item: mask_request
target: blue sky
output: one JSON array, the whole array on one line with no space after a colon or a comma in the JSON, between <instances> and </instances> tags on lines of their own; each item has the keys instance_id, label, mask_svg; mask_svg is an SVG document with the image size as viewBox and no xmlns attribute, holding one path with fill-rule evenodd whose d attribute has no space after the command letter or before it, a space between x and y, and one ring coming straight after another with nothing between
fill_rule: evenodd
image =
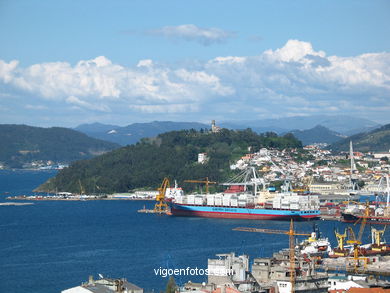
<instances>
[{"instance_id":1,"label":"blue sky","mask_svg":"<svg viewBox=\"0 0 390 293\"><path fill-rule=\"evenodd\" d=\"M390 101L390 1L186 1L89 1L1 0L0 6L0 123L20 123L45 126L68 126L97 121L122 125L153 120L198 121L206 122L212 119L223 120L250 120L300 115L345 114L367 118L382 123L389 123Z\"/></svg>"}]
</instances>

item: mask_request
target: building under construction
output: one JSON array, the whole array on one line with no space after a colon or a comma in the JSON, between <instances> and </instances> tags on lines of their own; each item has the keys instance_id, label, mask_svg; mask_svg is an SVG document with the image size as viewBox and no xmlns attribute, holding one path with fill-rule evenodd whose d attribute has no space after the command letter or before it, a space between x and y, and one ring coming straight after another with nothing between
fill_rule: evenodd
<instances>
[{"instance_id":1,"label":"building under construction","mask_svg":"<svg viewBox=\"0 0 390 293\"><path fill-rule=\"evenodd\" d=\"M264 292L314 292L328 292L328 275L325 273L320 273L315 270L315 261L305 258L295 258L295 277L293 291L291 287L290 268L290 254L288 250L283 250L273 254L272 258L255 258L252 267L252 275L261 287Z\"/></svg>"},{"instance_id":2,"label":"building under construction","mask_svg":"<svg viewBox=\"0 0 390 293\"><path fill-rule=\"evenodd\" d=\"M235 253L223 254L218 254L216 259L208 259L208 271L209 273L207 283L198 284L192 283L186 283L183 289L186 291L193 291L214 292L219 289L222 292L271 292L290 293L292 290L290 279L290 254L288 250L283 250L276 253L270 258L255 258L251 269L249 265L249 257L245 255L236 256ZM315 266L314 262L303 259L296 258L296 268L294 292L328 292L328 277L326 273L319 273L315 271Z\"/></svg>"}]
</instances>

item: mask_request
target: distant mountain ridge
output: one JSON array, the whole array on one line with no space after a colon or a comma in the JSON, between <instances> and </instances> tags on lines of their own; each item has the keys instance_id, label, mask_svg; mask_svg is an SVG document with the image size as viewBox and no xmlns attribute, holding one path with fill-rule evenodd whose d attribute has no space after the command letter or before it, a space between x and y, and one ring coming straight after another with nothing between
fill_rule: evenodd
<instances>
[{"instance_id":1,"label":"distant mountain ridge","mask_svg":"<svg viewBox=\"0 0 390 293\"><path fill-rule=\"evenodd\" d=\"M273 131L279 134L292 131L293 130L305 130L313 128L319 125L321 125L331 130L344 135L352 135L361 132L371 130L380 126L380 124L367 119L354 117L343 115L313 115L311 116L298 116L273 119L268 119L236 122L232 121L228 121L221 123L221 126L234 129L243 129L248 127L257 132Z\"/></svg>"},{"instance_id":2,"label":"distant mountain ridge","mask_svg":"<svg viewBox=\"0 0 390 293\"><path fill-rule=\"evenodd\" d=\"M209 129L210 125L194 122L183 122L161 121L155 121L147 123L134 123L127 126L122 126L108 125L99 123L85 124L79 125L74 129L84 133L92 137L117 143L123 146L136 143L140 141L140 139L148 137L154 137L162 133L173 131L193 129L197 130L204 129Z\"/></svg>"},{"instance_id":3,"label":"distant mountain ridge","mask_svg":"<svg viewBox=\"0 0 390 293\"><path fill-rule=\"evenodd\" d=\"M312 116L300 116L275 119L270 119L246 121L227 121L223 122L217 121L217 125L227 129L240 130L250 128L257 133L274 132L280 135L289 132L295 132L302 137L305 141L322 142L332 143L338 140L338 137L347 136L354 134L371 130L380 126L380 124L366 119L353 117L342 115L326 116L328 115L314 115ZM97 123L79 125L74 129L96 138L113 142L123 145L133 144L139 142L141 138L150 137L154 137L160 134L168 131L193 129L197 130L204 129L210 129L212 125L195 122L154 121L146 123L134 123L127 126L120 126ZM320 131L323 137L322 141L317 141L320 137L315 131L302 133L298 132L312 129L319 125L328 129L328 133L323 129ZM313 139L309 138L313 135Z\"/></svg>"},{"instance_id":4,"label":"distant mountain ridge","mask_svg":"<svg viewBox=\"0 0 390 293\"><path fill-rule=\"evenodd\" d=\"M23 125L4 124L0 126L0 162L7 167L14 168L20 168L27 163L38 160L68 163L77 160L89 158L116 149L120 145L88 137L87 135L71 129L58 127L47 128L35 127Z\"/></svg>"},{"instance_id":5,"label":"distant mountain ridge","mask_svg":"<svg viewBox=\"0 0 390 293\"><path fill-rule=\"evenodd\" d=\"M95 123L87 124L82 124L78 126L75 128L73 129L84 133L96 133L107 132L113 129L119 128L121 126L106 124L104 124L96 122Z\"/></svg>"},{"instance_id":6,"label":"distant mountain ridge","mask_svg":"<svg viewBox=\"0 0 390 293\"><path fill-rule=\"evenodd\" d=\"M349 144L352 140L354 150L364 152L373 151L377 152L386 151L386 152L390 150L390 123L383 126L374 130L353 135L342 140L334 143L329 148L336 151L349 151Z\"/></svg>"},{"instance_id":7,"label":"distant mountain ridge","mask_svg":"<svg viewBox=\"0 0 390 293\"><path fill-rule=\"evenodd\" d=\"M318 125L313 128L306 130L294 130L289 132L293 134L293 135L303 143L303 145L308 145L316 143L324 143L331 144L335 142L339 141L345 138L346 136L340 134L325 127L321 125Z\"/></svg>"}]
</instances>

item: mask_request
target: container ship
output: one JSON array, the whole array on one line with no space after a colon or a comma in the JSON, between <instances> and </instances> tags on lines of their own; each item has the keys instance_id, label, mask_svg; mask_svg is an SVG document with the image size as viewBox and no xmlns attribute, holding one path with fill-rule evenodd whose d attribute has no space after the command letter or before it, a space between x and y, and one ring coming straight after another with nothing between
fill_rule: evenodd
<instances>
[{"instance_id":1,"label":"container ship","mask_svg":"<svg viewBox=\"0 0 390 293\"><path fill-rule=\"evenodd\" d=\"M386 196L386 201L384 204L380 202L373 205L368 206L367 216L365 213L366 206L362 204L351 204L347 206L343 213L341 213L344 222L355 222L362 218L366 218L367 223L374 224L379 224L390 225L390 182L389 177L390 176L386 175L386 188L384 193Z\"/></svg>"},{"instance_id":2,"label":"container ship","mask_svg":"<svg viewBox=\"0 0 390 293\"><path fill-rule=\"evenodd\" d=\"M196 194L184 195L181 191L170 198L170 214L174 216L188 216L199 217L222 218L248 219L261 220L309 220L316 219L320 216L319 205L319 198L315 195L299 195L291 191L291 184L286 181L280 193L272 192L265 188L265 182L260 178L258 178L254 169L248 169L241 175L245 180L242 182L234 182L222 183L229 186L224 192L213 194Z\"/></svg>"},{"instance_id":3,"label":"container ship","mask_svg":"<svg viewBox=\"0 0 390 293\"><path fill-rule=\"evenodd\" d=\"M367 219L367 223L373 224L377 224L390 225L390 215L388 216L376 216L373 214L371 214ZM364 217L364 215L363 214L343 213L342 212L343 222L353 223Z\"/></svg>"}]
</instances>

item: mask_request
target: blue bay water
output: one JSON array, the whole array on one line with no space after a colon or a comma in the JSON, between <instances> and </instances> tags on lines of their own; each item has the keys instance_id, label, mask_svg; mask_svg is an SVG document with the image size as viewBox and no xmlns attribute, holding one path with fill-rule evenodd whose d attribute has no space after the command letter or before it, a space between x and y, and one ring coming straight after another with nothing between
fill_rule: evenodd
<instances>
[{"instance_id":1,"label":"blue bay water","mask_svg":"<svg viewBox=\"0 0 390 293\"><path fill-rule=\"evenodd\" d=\"M232 252L249 254L251 258L269 256L274 252L288 246L288 237L284 235L274 235L231 231L238 226L248 226L261 228L288 229L289 222L170 217L136 213L144 205L152 207L153 202L127 201L80 201L76 202L56 201L34 201L32 206L0 206L0 285L0 292L32 292L46 293L57 292L75 286L88 279L91 274L96 277L100 274L117 278L123 277L149 291L159 291L164 289L168 279L156 275L154 271L160 268L207 268L207 259L214 257L218 253L227 253ZM8 191L11 195L32 194L31 190L56 174L52 171L2 171L0 173L0 201L4 201ZM337 226L344 230L345 224L336 222L317 221L322 232L328 235L335 245L333 229ZM175 277L178 283L207 280L205 276ZM296 223L297 230L311 232L312 223ZM368 240L368 228L363 239Z\"/></svg>"}]
</instances>

